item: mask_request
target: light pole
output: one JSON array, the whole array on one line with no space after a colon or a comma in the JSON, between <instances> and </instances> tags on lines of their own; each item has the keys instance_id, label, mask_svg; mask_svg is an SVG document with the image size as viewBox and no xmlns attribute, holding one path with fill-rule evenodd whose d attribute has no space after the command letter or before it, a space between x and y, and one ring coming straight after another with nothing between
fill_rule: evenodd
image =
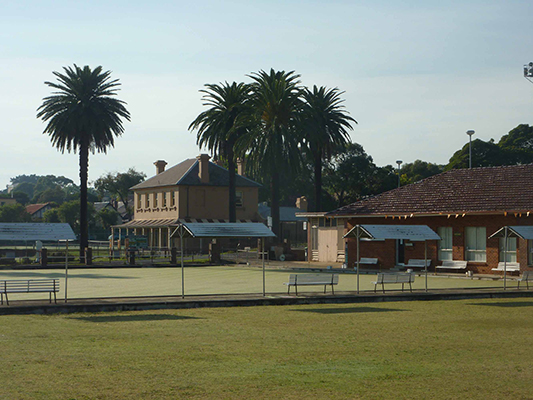
<instances>
[{"instance_id":1,"label":"light pole","mask_svg":"<svg viewBox=\"0 0 533 400\"><path fill-rule=\"evenodd\" d=\"M400 172L401 164L404 162L401 160L397 160L396 162L398 165L398 189L400 186Z\"/></svg>"},{"instance_id":2,"label":"light pole","mask_svg":"<svg viewBox=\"0 0 533 400\"><path fill-rule=\"evenodd\" d=\"M473 130L469 130L465 133L469 136L469 167L471 170L472 166L472 135L476 132Z\"/></svg>"}]
</instances>

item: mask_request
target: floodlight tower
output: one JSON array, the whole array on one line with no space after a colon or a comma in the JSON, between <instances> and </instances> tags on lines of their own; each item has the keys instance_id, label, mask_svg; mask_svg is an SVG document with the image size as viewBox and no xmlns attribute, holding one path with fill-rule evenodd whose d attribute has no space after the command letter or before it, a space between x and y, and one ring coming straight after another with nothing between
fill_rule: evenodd
<instances>
[{"instance_id":1,"label":"floodlight tower","mask_svg":"<svg viewBox=\"0 0 533 400\"><path fill-rule=\"evenodd\" d=\"M400 176L401 164L404 162L401 160L397 160L396 162L398 165L398 188L399 188L401 184L400 181Z\"/></svg>"},{"instance_id":2,"label":"floodlight tower","mask_svg":"<svg viewBox=\"0 0 533 400\"><path fill-rule=\"evenodd\" d=\"M523 69L524 75L525 78L532 83L533 83L533 62L529 62L529 63L524 65Z\"/></svg>"}]
</instances>

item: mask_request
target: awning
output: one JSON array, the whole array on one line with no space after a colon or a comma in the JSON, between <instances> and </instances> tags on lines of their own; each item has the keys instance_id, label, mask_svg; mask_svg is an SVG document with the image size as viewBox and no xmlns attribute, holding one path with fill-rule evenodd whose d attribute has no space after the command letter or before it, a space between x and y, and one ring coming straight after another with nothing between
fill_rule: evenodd
<instances>
[{"instance_id":1,"label":"awning","mask_svg":"<svg viewBox=\"0 0 533 400\"><path fill-rule=\"evenodd\" d=\"M357 229L359 226L359 238L378 239L405 239L413 241L441 240L440 236L426 225L359 225L351 229L344 237L357 237Z\"/></svg>"},{"instance_id":2,"label":"awning","mask_svg":"<svg viewBox=\"0 0 533 400\"><path fill-rule=\"evenodd\" d=\"M183 237L212 238L256 238L275 237L275 235L268 227L261 223L181 223L180 226L183 226ZM171 235L171 237L180 236L180 230L178 227Z\"/></svg>"},{"instance_id":3,"label":"awning","mask_svg":"<svg viewBox=\"0 0 533 400\"><path fill-rule=\"evenodd\" d=\"M489 237L489 239L494 237L503 238L505 237L506 228L507 228L507 237L516 237L529 240L533 240L533 226L507 226L507 227L503 227Z\"/></svg>"},{"instance_id":4,"label":"awning","mask_svg":"<svg viewBox=\"0 0 533 400\"><path fill-rule=\"evenodd\" d=\"M135 219L126 223L112 226L114 228L128 229L143 228L150 228L177 227L181 223L199 223L203 224L224 223L229 223L229 220L219 219L207 219L185 218L175 219L177 218L172 218L168 219ZM245 220L238 220L237 223L248 223L255 222L257 221Z\"/></svg>"},{"instance_id":5,"label":"awning","mask_svg":"<svg viewBox=\"0 0 533 400\"><path fill-rule=\"evenodd\" d=\"M0 240L7 241L63 241L67 240L74 241L77 239L69 224L65 223L0 223Z\"/></svg>"}]
</instances>

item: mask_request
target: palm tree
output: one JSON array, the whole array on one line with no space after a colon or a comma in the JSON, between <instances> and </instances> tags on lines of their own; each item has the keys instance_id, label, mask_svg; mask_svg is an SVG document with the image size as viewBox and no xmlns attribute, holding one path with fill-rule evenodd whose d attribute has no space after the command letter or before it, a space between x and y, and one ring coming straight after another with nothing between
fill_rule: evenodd
<instances>
[{"instance_id":1,"label":"palm tree","mask_svg":"<svg viewBox=\"0 0 533 400\"><path fill-rule=\"evenodd\" d=\"M233 82L230 86L227 82L223 84L206 84L207 89L199 91L203 94L204 106L211 107L200 114L189 126L189 130L197 129L197 145L201 147L205 146L213 155L227 160L229 173L229 222L236 222L236 172L235 142L246 132L249 113L249 104L250 86L246 84Z\"/></svg>"},{"instance_id":2,"label":"palm tree","mask_svg":"<svg viewBox=\"0 0 533 400\"><path fill-rule=\"evenodd\" d=\"M51 138L52 145L62 152L67 151L79 152L80 184L80 261L85 259L84 250L88 245L87 202L87 189L89 150L106 153L107 148L114 145L114 136L120 136L124 131L121 117L130 120L130 115L124 106L125 102L114 98L120 84L117 79L111 80L109 71L103 72L101 65L93 70L88 66L81 68L74 64L74 68L64 67L64 73L53 72L58 82L44 82L50 87L56 90L52 95L44 98L42 104L37 110L37 118L41 118L47 125L43 133L48 134Z\"/></svg>"},{"instance_id":3,"label":"palm tree","mask_svg":"<svg viewBox=\"0 0 533 400\"><path fill-rule=\"evenodd\" d=\"M262 70L249 76L253 80L252 87L252 108L254 124L254 129L249 131L238 143L238 148L248 151L247 164L252 168L252 172L269 176L271 180L271 200L272 230L278 236L280 232L279 203L279 179L281 173L287 173L299 169L301 162L300 136L297 122L302 106L299 76L293 72L275 71L271 69L269 73Z\"/></svg>"},{"instance_id":4,"label":"palm tree","mask_svg":"<svg viewBox=\"0 0 533 400\"><path fill-rule=\"evenodd\" d=\"M321 199L322 195L322 169L324 160L329 160L334 153L340 149L345 148L350 141L350 137L347 131L353 129L351 122L358 123L344 110L343 101L340 96L345 92L340 92L337 88L329 89L322 87L318 88L314 85L312 91L306 88L303 93L303 97L305 102L303 109L302 122L302 127L305 132L305 142L313 161L315 182L315 211L323 211Z\"/></svg>"}]
</instances>

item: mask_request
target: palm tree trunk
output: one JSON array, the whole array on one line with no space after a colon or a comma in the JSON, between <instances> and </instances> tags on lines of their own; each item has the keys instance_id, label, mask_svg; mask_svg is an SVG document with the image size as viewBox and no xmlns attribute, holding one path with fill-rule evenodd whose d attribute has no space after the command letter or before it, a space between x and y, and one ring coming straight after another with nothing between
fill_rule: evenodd
<instances>
[{"instance_id":1,"label":"palm tree trunk","mask_svg":"<svg viewBox=\"0 0 533 400\"><path fill-rule=\"evenodd\" d=\"M80 146L80 187L80 258L80 262L85 262L85 248L88 247L88 218L87 191L88 173L89 151L89 146L83 142Z\"/></svg>"},{"instance_id":2,"label":"palm tree trunk","mask_svg":"<svg viewBox=\"0 0 533 400\"><path fill-rule=\"evenodd\" d=\"M322 204L321 200L322 192L322 161L321 152L317 152L314 157L315 158L314 163L314 167L315 189L315 211L322 211Z\"/></svg>"},{"instance_id":3,"label":"palm tree trunk","mask_svg":"<svg viewBox=\"0 0 533 400\"><path fill-rule=\"evenodd\" d=\"M279 237L280 231L280 220L279 197L279 173L275 171L272 175L271 188L271 207L272 227L272 231L277 237L278 243L282 239Z\"/></svg>"},{"instance_id":4,"label":"palm tree trunk","mask_svg":"<svg viewBox=\"0 0 533 400\"><path fill-rule=\"evenodd\" d=\"M229 222L236 222L236 185L235 158L234 154L233 143L227 141L227 151L229 176Z\"/></svg>"}]
</instances>

